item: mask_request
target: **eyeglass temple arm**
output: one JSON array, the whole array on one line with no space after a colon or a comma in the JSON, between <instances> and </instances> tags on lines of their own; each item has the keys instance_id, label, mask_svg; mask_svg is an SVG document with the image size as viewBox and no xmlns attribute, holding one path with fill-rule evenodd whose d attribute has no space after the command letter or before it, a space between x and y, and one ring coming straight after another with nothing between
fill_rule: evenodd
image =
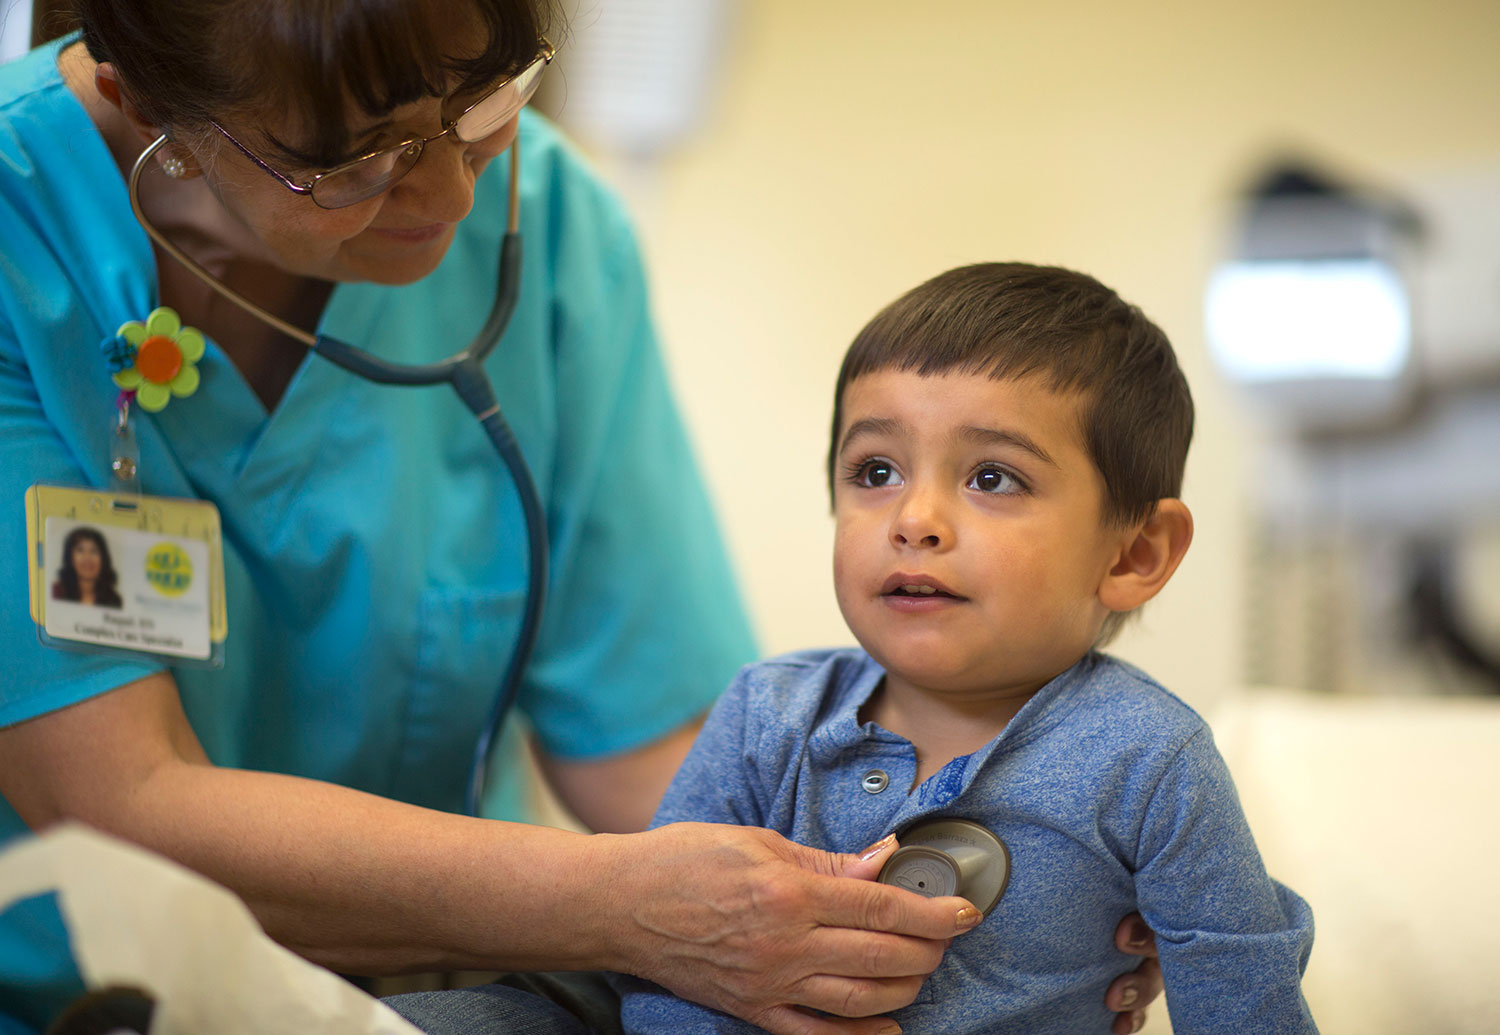
<instances>
[{"instance_id":1,"label":"eyeglass temple arm","mask_svg":"<svg viewBox=\"0 0 1500 1035\"><path fill-rule=\"evenodd\" d=\"M127 193L135 218L151 239L167 254L208 287L232 303L291 338L311 348L316 347L316 338L311 334L283 320L226 286L170 241L146 217L139 199L139 181L152 155L169 141L164 133L147 146L136 159L127 180Z\"/></svg>"}]
</instances>

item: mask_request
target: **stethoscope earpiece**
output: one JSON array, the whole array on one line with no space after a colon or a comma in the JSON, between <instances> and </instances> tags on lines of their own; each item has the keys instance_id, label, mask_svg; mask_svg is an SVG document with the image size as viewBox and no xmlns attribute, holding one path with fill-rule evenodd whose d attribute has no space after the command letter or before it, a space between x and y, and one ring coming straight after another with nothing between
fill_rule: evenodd
<instances>
[{"instance_id":1,"label":"stethoscope earpiece","mask_svg":"<svg viewBox=\"0 0 1500 1035\"><path fill-rule=\"evenodd\" d=\"M928 819L913 825L898 837L902 845L885 864L878 878L880 882L897 886L926 897L957 896L966 898L986 915L997 905L1008 883L1010 872L1010 856L1006 845L988 829L969 819Z\"/></svg>"}]
</instances>

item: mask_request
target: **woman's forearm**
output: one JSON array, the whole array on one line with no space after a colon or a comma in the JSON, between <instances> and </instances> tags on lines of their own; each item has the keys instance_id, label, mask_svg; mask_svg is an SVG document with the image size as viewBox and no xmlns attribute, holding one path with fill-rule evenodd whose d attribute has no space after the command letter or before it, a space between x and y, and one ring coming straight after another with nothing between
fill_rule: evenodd
<instances>
[{"instance_id":1,"label":"woman's forearm","mask_svg":"<svg viewBox=\"0 0 1500 1035\"><path fill-rule=\"evenodd\" d=\"M311 959L344 972L385 973L433 969L610 969L639 974L685 996L786 1034L807 1031L808 1016L795 1008L869 1016L907 1004L939 960L947 940L973 926L980 914L961 899L926 899L872 881L891 845L867 857L836 856L795 845L768 830L681 823L647 833L593 835L449 815L299 777L213 767L187 723L170 676L159 674L0 732L0 791L34 829L69 817L163 853L226 886L244 899L271 936ZM832 1028L859 1034L879 1028L851 1022Z\"/></svg>"},{"instance_id":2,"label":"woman's forearm","mask_svg":"<svg viewBox=\"0 0 1500 1035\"><path fill-rule=\"evenodd\" d=\"M154 850L218 881L243 897L270 935L317 962L351 972L386 973L446 967L485 969L609 965L597 927L580 920L580 908L598 884L596 839L559 830L478 820L410 806L338 786L292 776L213 767L187 721L170 675L159 673L70 707L0 730L0 792L33 829L72 818Z\"/></svg>"},{"instance_id":3,"label":"woman's forearm","mask_svg":"<svg viewBox=\"0 0 1500 1035\"><path fill-rule=\"evenodd\" d=\"M272 937L308 958L338 971L375 974L434 969L561 969L605 966L611 961L579 911L599 882L589 863L596 853L585 835L555 829L473 819L405 805L344 788L288 776L193 765L165 766L139 789L138 804L107 824L115 833L167 855L237 892Z\"/></svg>"}]
</instances>

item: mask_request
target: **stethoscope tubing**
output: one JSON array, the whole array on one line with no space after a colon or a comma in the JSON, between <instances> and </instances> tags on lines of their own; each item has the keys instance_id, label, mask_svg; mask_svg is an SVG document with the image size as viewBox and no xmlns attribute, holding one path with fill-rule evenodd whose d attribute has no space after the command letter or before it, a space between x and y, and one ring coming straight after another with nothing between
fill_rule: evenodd
<instances>
[{"instance_id":1,"label":"stethoscope tubing","mask_svg":"<svg viewBox=\"0 0 1500 1035\"><path fill-rule=\"evenodd\" d=\"M493 386L482 366L507 329L518 301L522 254L519 220L519 135L511 145L508 227L501 244L496 297L482 328L467 348L433 364L397 364L324 334L312 334L281 319L228 287L166 238L147 218L139 201L139 180L151 157L168 139L164 134L148 145L134 163L128 179L128 197L137 221L156 244L211 289L266 324L307 346L311 351L361 378L384 385L418 386L448 383L477 419L503 462L517 491L526 531L528 560L526 599L517 639L486 722L477 741L465 794L465 811L472 816L479 816L490 755L500 730L518 694L521 681L535 647L545 602L548 567L547 521L535 483L516 438L500 410Z\"/></svg>"}]
</instances>

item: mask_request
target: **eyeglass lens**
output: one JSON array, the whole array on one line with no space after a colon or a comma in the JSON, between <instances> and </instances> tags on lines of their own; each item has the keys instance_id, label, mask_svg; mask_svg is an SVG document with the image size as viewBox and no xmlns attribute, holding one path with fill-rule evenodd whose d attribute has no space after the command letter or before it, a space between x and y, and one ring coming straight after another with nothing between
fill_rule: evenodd
<instances>
[{"instance_id":1,"label":"eyeglass lens","mask_svg":"<svg viewBox=\"0 0 1500 1035\"><path fill-rule=\"evenodd\" d=\"M423 148L421 143L415 142L405 147L380 152L326 174L313 183L312 198L321 207L330 208L344 207L375 196L408 172L418 159Z\"/></svg>"},{"instance_id":2,"label":"eyeglass lens","mask_svg":"<svg viewBox=\"0 0 1500 1035\"><path fill-rule=\"evenodd\" d=\"M325 208L340 208L363 201L380 193L409 172L423 152L424 142L417 141L405 146L379 152L325 174L313 184L312 195L314 202ZM519 73L487 94L461 115L453 126L453 133L464 143L474 143L485 139L502 129L530 99L539 84L547 60L539 57Z\"/></svg>"},{"instance_id":3,"label":"eyeglass lens","mask_svg":"<svg viewBox=\"0 0 1500 1035\"><path fill-rule=\"evenodd\" d=\"M518 111L528 103L539 84L546 61L538 59L515 76L484 97L461 115L453 130L460 140L470 143L482 140L496 132L512 119Z\"/></svg>"}]
</instances>

